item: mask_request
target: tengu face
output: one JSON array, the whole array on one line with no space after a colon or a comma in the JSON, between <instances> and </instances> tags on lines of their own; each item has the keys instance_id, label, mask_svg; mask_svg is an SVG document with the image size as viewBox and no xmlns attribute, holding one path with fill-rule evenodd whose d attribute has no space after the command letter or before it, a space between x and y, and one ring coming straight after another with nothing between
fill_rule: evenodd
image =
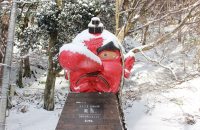
<instances>
[{"instance_id":1,"label":"tengu face","mask_svg":"<svg viewBox=\"0 0 200 130\"><path fill-rule=\"evenodd\" d=\"M59 61L61 66L66 70L69 77L70 83L70 89L75 92L109 92L118 93L120 85L122 79L123 71L125 72L125 77L127 77L131 69L134 62L134 58L128 58L125 62L125 68L123 65L123 54L121 53L121 49L117 39L113 34L105 30L99 34L91 34L86 30L81 33L74 39L72 43L64 45L60 50ZM123 70L126 69L126 71Z\"/></svg>"}]
</instances>

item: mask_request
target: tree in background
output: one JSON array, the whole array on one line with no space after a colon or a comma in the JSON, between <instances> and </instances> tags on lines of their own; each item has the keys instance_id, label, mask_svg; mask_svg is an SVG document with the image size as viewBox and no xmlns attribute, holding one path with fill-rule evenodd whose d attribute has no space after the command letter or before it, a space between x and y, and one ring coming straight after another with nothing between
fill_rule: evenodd
<instances>
[{"instance_id":1,"label":"tree in background","mask_svg":"<svg viewBox=\"0 0 200 130\"><path fill-rule=\"evenodd\" d=\"M100 3L97 1L91 1L83 2L85 1L81 1L77 2L63 2L62 8L59 8L56 3L51 3L47 2L44 4L43 2L38 9L38 14L37 16L40 29L49 35L47 35L49 39L48 42L48 51L47 49L48 55L48 71L44 95L44 109L49 110L53 110L54 108L54 92L55 86L56 74L60 72L60 66L59 68L57 57L59 49L62 44L66 42L71 42L75 35L81 31L87 28L88 23L90 22L91 18L98 15L100 11Z\"/></svg>"},{"instance_id":2,"label":"tree in background","mask_svg":"<svg viewBox=\"0 0 200 130\"><path fill-rule=\"evenodd\" d=\"M34 27L34 15L33 11L35 11L37 7L37 3L33 2L31 3L20 3L18 8L20 11L20 13L17 18L18 18L17 27L16 31L17 39L19 42L19 44L17 44L18 49L19 47L20 52L19 52L20 54L18 58L19 58L19 66L17 80L16 82L19 87L22 88L23 88L23 77L31 78L31 70L30 66L29 53L30 49L33 51L38 44L37 35L36 31ZM36 36L33 36L34 35Z\"/></svg>"},{"instance_id":3,"label":"tree in background","mask_svg":"<svg viewBox=\"0 0 200 130\"><path fill-rule=\"evenodd\" d=\"M158 46L163 43L167 43L167 41L172 41L174 36L176 37L175 39L187 50L192 47L193 42L189 41L192 39L190 38L198 40L198 32L193 28L198 28L200 9L200 0L179 0L175 1L171 0L166 1L156 0L131 0L133 1L127 0L122 1L120 0L116 0L116 34L121 42L124 40L126 36L136 37L140 36L142 40L138 43L141 43L141 46L137 47L133 47L129 52L135 53L140 52L144 55L146 59L158 64L167 69L173 74L177 81L177 77L174 72L173 68L164 66L160 63L161 61L154 60L144 54L143 51L149 50ZM161 58L163 60L164 56L165 58L164 53ZM186 50L183 54L187 55ZM193 35L192 37L187 35ZM170 29L170 30L165 29L167 28ZM190 44L185 44L190 42Z\"/></svg>"},{"instance_id":4,"label":"tree in background","mask_svg":"<svg viewBox=\"0 0 200 130\"><path fill-rule=\"evenodd\" d=\"M152 25L152 27L157 28L156 24L160 23L161 21L164 22L164 21L169 24L172 23L176 22L181 26L178 26L171 32L165 35L160 38L159 43L160 43L165 39L169 37L172 33L174 34L184 26L188 20L188 19L195 18L197 15L199 11L198 9L199 5L199 1L195 0L185 1L179 2L181 1L174 1L170 0L165 2L164 1L156 0L151 1L149 0L135 0L131 1L127 0L122 1L118 0L116 2L116 34L121 42L125 37L134 33L141 33L137 31L139 31L144 29L144 33L142 36L145 38L142 40L143 45L145 45L147 35L147 31L150 25ZM185 17L180 20L180 12ZM124 21L119 21L123 18Z\"/></svg>"}]
</instances>

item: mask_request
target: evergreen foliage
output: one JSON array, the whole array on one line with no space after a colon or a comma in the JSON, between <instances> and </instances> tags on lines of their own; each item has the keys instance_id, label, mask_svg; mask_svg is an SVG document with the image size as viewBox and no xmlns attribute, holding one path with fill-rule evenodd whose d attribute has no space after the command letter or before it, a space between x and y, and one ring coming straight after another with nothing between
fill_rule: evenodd
<instances>
[{"instance_id":1,"label":"evergreen foliage","mask_svg":"<svg viewBox=\"0 0 200 130\"><path fill-rule=\"evenodd\" d=\"M70 43L75 36L82 31L88 28L88 23L90 22L91 18L96 16L100 17L100 18L103 23L105 28L112 31L114 30L113 22L109 22L114 20L114 2L109 2L94 0L78 1L63 1L62 7L60 8L53 2L42 1L30 3L23 4L23 3L19 4L19 13L17 19L16 34L18 42L16 44L20 51L20 57L28 55L30 51L37 51L41 49L46 50L46 54L52 53L53 59L53 64L55 72L60 72L60 67L57 60L59 49L64 43ZM56 35L55 42L53 46L49 47L49 40L52 35Z\"/></svg>"},{"instance_id":2,"label":"evergreen foliage","mask_svg":"<svg viewBox=\"0 0 200 130\"><path fill-rule=\"evenodd\" d=\"M64 43L68 43L71 42L74 37L79 33L85 29L87 29L88 24L93 16L102 16L101 20L102 19L104 18L103 15L99 15L102 13L106 14L104 13L112 12L112 15L114 15L113 6L110 7L112 8L108 8L104 6L101 5L104 4L99 1L95 1L91 0L88 1L69 2L69 1L65 2L61 10L57 7L55 3L51 2L41 3L38 8L37 13L38 26L41 31L43 31L43 35L46 31L47 34L56 33L54 32L58 31L58 35L57 44L52 48L51 49L52 52L55 52L54 60L56 64L57 62L57 56L59 49ZM107 17L107 19L111 17L108 14L105 18ZM47 39L45 44L44 42L43 45L47 45ZM46 39L48 38L46 37L42 37Z\"/></svg>"}]
</instances>

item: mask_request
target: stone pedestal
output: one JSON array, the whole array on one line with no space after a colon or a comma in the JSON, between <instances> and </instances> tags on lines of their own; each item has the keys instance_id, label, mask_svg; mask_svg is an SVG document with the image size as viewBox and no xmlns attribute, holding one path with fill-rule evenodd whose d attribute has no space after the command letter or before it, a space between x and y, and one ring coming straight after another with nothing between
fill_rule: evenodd
<instances>
[{"instance_id":1,"label":"stone pedestal","mask_svg":"<svg viewBox=\"0 0 200 130\"><path fill-rule=\"evenodd\" d=\"M69 93L69 94L64 107L61 114L56 130L123 130L118 107L117 97L115 94L109 93Z\"/></svg>"}]
</instances>

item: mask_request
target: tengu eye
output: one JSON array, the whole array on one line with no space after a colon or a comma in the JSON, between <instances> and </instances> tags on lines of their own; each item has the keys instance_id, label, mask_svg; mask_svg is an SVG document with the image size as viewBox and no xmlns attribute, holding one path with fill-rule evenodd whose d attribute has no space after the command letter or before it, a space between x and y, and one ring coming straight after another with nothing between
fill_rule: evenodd
<instances>
[{"instance_id":1,"label":"tengu eye","mask_svg":"<svg viewBox=\"0 0 200 130\"><path fill-rule=\"evenodd\" d=\"M103 51L99 53L101 54L97 55L103 60L110 60L117 59L119 56L119 54L113 51Z\"/></svg>"}]
</instances>

